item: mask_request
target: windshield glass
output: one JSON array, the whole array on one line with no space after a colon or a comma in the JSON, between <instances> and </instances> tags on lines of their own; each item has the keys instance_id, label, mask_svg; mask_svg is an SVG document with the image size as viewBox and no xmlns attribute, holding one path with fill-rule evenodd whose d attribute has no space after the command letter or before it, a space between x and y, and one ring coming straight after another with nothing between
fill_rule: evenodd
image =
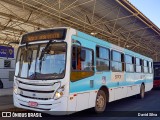
<instances>
[{"instance_id":1,"label":"windshield glass","mask_svg":"<svg viewBox=\"0 0 160 120\"><path fill-rule=\"evenodd\" d=\"M16 65L15 76L16 76L29 79L54 79L63 78L65 73L66 52L66 43L52 43L48 45L47 44L32 45L20 47L19 50L17 58ZM47 45L47 47L45 46Z\"/></svg>"}]
</instances>

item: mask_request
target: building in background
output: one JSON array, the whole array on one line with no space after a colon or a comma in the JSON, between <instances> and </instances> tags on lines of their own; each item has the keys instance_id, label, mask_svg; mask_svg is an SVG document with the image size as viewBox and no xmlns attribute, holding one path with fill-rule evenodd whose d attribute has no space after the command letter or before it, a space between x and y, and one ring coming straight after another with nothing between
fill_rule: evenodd
<instances>
[{"instance_id":1,"label":"building in background","mask_svg":"<svg viewBox=\"0 0 160 120\"><path fill-rule=\"evenodd\" d=\"M13 82L15 70L15 57L16 49L12 47L8 47L5 45L0 45L0 86L1 90L3 88L9 88L13 87Z\"/></svg>"}]
</instances>

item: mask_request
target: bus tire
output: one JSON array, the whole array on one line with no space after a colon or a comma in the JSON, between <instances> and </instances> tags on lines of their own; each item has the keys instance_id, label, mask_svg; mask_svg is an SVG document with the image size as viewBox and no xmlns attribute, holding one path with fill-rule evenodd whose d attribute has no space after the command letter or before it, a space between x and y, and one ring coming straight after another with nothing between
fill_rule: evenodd
<instances>
[{"instance_id":1,"label":"bus tire","mask_svg":"<svg viewBox=\"0 0 160 120\"><path fill-rule=\"evenodd\" d=\"M1 80L0 81L0 89L4 88L3 87L3 84Z\"/></svg>"},{"instance_id":2,"label":"bus tire","mask_svg":"<svg viewBox=\"0 0 160 120\"><path fill-rule=\"evenodd\" d=\"M139 94L138 98L143 99L145 95L145 88L144 84L141 84L140 90L140 94Z\"/></svg>"},{"instance_id":3,"label":"bus tire","mask_svg":"<svg viewBox=\"0 0 160 120\"><path fill-rule=\"evenodd\" d=\"M101 113L105 111L107 102L107 97L104 91L103 90L99 90L96 98L95 107L94 109L96 113Z\"/></svg>"}]
</instances>

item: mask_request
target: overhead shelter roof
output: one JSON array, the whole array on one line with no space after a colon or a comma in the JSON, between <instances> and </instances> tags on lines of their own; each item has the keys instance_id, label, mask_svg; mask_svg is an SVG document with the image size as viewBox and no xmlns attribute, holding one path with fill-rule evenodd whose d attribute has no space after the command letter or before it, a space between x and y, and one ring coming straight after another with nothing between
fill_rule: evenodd
<instances>
[{"instance_id":1,"label":"overhead shelter roof","mask_svg":"<svg viewBox=\"0 0 160 120\"><path fill-rule=\"evenodd\" d=\"M1 28L0 37L0 41L2 44L7 43L10 41L19 41L22 34L40 29L50 28L54 27L63 26L69 26L90 34L110 42L145 55L151 57L156 61L160 60L160 52L158 52L160 47L160 29L154 24L131 4L126 0L2 0L0 3L0 30Z\"/></svg>"}]
</instances>

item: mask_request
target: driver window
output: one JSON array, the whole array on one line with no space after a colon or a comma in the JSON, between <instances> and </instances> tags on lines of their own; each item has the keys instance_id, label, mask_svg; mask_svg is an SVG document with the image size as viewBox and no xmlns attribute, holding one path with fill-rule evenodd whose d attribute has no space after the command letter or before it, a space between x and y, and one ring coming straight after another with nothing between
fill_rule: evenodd
<instances>
[{"instance_id":1,"label":"driver window","mask_svg":"<svg viewBox=\"0 0 160 120\"><path fill-rule=\"evenodd\" d=\"M71 75L71 80L72 82L83 79L87 77L89 77L93 75L94 73L94 66L93 68L94 62L93 60L94 56L93 58L94 53L93 55L93 50L86 48L77 46L73 46L72 49L72 57L71 70L72 68Z\"/></svg>"}]
</instances>

